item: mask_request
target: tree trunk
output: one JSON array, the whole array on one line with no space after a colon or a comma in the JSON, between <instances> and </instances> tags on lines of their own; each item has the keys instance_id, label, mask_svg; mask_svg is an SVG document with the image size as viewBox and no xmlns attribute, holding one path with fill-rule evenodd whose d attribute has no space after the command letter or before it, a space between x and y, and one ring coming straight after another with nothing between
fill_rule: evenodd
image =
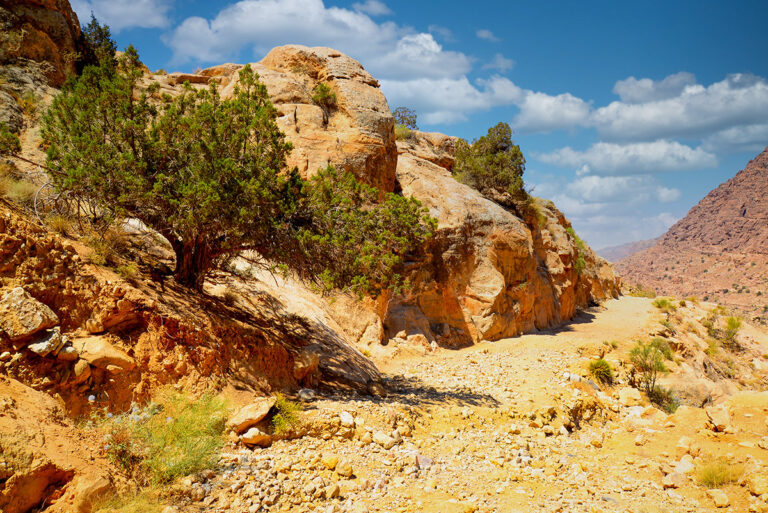
<instances>
[{"instance_id":1,"label":"tree trunk","mask_svg":"<svg viewBox=\"0 0 768 513\"><path fill-rule=\"evenodd\" d=\"M197 237L192 240L176 242L172 244L176 257L175 277L178 282L184 285L198 290L202 290L203 285L206 273L213 265L213 260L210 249L203 237Z\"/></svg>"}]
</instances>

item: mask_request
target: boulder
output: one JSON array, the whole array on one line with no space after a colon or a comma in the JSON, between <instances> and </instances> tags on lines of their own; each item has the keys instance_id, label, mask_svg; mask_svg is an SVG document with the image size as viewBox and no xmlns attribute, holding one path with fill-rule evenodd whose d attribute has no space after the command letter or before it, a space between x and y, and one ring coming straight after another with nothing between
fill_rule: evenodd
<instances>
[{"instance_id":1,"label":"boulder","mask_svg":"<svg viewBox=\"0 0 768 513\"><path fill-rule=\"evenodd\" d=\"M707 490L707 496L711 498L716 508L724 508L729 506L730 502L728 496L722 490L716 489Z\"/></svg>"},{"instance_id":2,"label":"boulder","mask_svg":"<svg viewBox=\"0 0 768 513\"><path fill-rule=\"evenodd\" d=\"M268 414L271 408L276 404L276 397L262 397L254 400L254 402L243 407L229 420L227 424L229 428L239 434L262 421Z\"/></svg>"},{"instance_id":3,"label":"boulder","mask_svg":"<svg viewBox=\"0 0 768 513\"><path fill-rule=\"evenodd\" d=\"M62 336L58 327L56 327L44 333L43 338L35 342L28 345L27 349L39 355L44 357L52 353L57 354L60 349L66 344L68 339L66 336Z\"/></svg>"},{"instance_id":4,"label":"boulder","mask_svg":"<svg viewBox=\"0 0 768 513\"><path fill-rule=\"evenodd\" d=\"M372 435L372 441L380 446L385 449L390 449L396 444L396 440L392 437L385 433L378 431Z\"/></svg>"},{"instance_id":5,"label":"boulder","mask_svg":"<svg viewBox=\"0 0 768 513\"><path fill-rule=\"evenodd\" d=\"M42 330L56 326L59 322L58 316L47 306L38 301L22 288L18 287L4 294L0 300L0 330L13 342L19 341L30 338Z\"/></svg>"},{"instance_id":6,"label":"boulder","mask_svg":"<svg viewBox=\"0 0 768 513\"><path fill-rule=\"evenodd\" d=\"M620 403L624 406L629 407L636 406L642 404L642 396L639 391L635 388L629 387L625 387L618 390L619 399Z\"/></svg>"},{"instance_id":7,"label":"boulder","mask_svg":"<svg viewBox=\"0 0 768 513\"><path fill-rule=\"evenodd\" d=\"M117 348L105 336L92 336L87 338L73 339L72 344L81 358L93 366L98 368L105 369L109 366L115 366L125 370L131 370L135 367L135 363L134 359L121 350Z\"/></svg>"},{"instance_id":8,"label":"boulder","mask_svg":"<svg viewBox=\"0 0 768 513\"><path fill-rule=\"evenodd\" d=\"M716 407L709 407L705 410L711 426L712 430L716 432L724 432L730 425L730 413L726 405L721 405Z\"/></svg>"},{"instance_id":9,"label":"boulder","mask_svg":"<svg viewBox=\"0 0 768 513\"><path fill-rule=\"evenodd\" d=\"M762 473L753 474L748 477L746 483L749 490L751 494L758 496L768 494L768 474Z\"/></svg>"},{"instance_id":10,"label":"boulder","mask_svg":"<svg viewBox=\"0 0 768 513\"><path fill-rule=\"evenodd\" d=\"M272 436L256 427L253 427L240 436L240 439L244 444L257 446L264 447L268 446L272 440Z\"/></svg>"},{"instance_id":11,"label":"boulder","mask_svg":"<svg viewBox=\"0 0 768 513\"><path fill-rule=\"evenodd\" d=\"M308 351L301 351L294 358L293 374L298 383L304 383L312 375L318 371L320 361L319 356L316 352Z\"/></svg>"},{"instance_id":12,"label":"boulder","mask_svg":"<svg viewBox=\"0 0 768 513\"><path fill-rule=\"evenodd\" d=\"M75 384L79 384L85 381L90 377L91 373L91 368L88 362L82 359L78 359L75 364L73 368L74 381L72 382Z\"/></svg>"},{"instance_id":13,"label":"boulder","mask_svg":"<svg viewBox=\"0 0 768 513\"><path fill-rule=\"evenodd\" d=\"M664 477L662 481L662 485L664 489L673 488L680 488L686 485L688 480L684 474L676 472L671 472Z\"/></svg>"}]
</instances>

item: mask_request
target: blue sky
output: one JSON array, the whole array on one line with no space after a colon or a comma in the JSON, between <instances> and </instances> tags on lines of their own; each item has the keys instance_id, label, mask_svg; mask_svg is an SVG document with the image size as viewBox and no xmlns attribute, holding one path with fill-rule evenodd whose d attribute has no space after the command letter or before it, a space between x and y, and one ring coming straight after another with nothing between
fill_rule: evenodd
<instances>
[{"instance_id":1,"label":"blue sky","mask_svg":"<svg viewBox=\"0 0 768 513\"><path fill-rule=\"evenodd\" d=\"M420 128L473 139L501 120L509 123L527 159L526 182L534 187L534 194L554 200L590 245L600 247L659 236L710 190L733 175L768 144L768 29L768 1L646 1L452 2L292 0L205 1L201 0L72 0L72 5L83 22L92 12L111 27L120 47L133 43L151 70L188 71L224 62L258 62L274 46L292 43L334 47L359 60L380 82L392 109L405 104L418 112Z\"/></svg>"}]
</instances>

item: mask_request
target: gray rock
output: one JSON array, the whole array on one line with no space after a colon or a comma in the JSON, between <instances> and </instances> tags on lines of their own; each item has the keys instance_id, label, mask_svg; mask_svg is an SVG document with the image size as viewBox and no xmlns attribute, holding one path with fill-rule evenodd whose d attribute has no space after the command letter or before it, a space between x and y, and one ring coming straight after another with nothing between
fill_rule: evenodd
<instances>
[{"instance_id":1,"label":"gray rock","mask_svg":"<svg viewBox=\"0 0 768 513\"><path fill-rule=\"evenodd\" d=\"M311 401L315 399L316 395L315 391L311 389L304 388L299 390L298 394L299 398L303 401Z\"/></svg>"},{"instance_id":2,"label":"gray rock","mask_svg":"<svg viewBox=\"0 0 768 513\"><path fill-rule=\"evenodd\" d=\"M32 336L45 329L51 328L59 323L59 319L49 307L38 301L29 294L22 287L17 287L6 293L0 300L0 331L4 332L12 342L22 340Z\"/></svg>"},{"instance_id":3,"label":"gray rock","mask_svg":"<svg viewBox=\"0 0 768 513\"><path fill-rule=\"evenodd\" d=\"M43 338L27 346L29 350L43 357L44 357L52 353L56 353L66 344L68 340L66 336L62 336L58 327L55 327L44 334Z\"/></svg>"}]
</instances>

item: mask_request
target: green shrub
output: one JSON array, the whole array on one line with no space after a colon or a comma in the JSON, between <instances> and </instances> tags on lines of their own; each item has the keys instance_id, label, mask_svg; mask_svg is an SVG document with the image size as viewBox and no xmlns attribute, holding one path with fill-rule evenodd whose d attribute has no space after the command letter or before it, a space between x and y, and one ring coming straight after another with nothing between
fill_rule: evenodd
<instances>
[{"instance_id":1,"label":"green shrub","mask_svg":"<svg viewBox=\"0 0 768 513\"><path fill-rule=\"evenodd\" d=\"M417 115L415 111L406 107L400 107L396 108L392 113L394 118L395 126L400 125L406 128L414 130L418 130L417 121Z\"/></svg>"},{"instance_id":2,"label":"green shrub","mask_svg":"<svg viewBox=\"0 0 768 513\"><path fill-rule=\"evenodd\" d=\"M738 333L742 325L742 321L737 317L733 316L729 316L725 322L725 328L723 334L724 340L727 344L731 345L735 343L736 336Z\"/></svg>"},{"instance_id":3,"label":"green shrub","mask_svg":"<svg viewBox=\"0 0 768 513\"><path fill-rule=\"evenodd\" d=\"M671 361L673 358L673 352L671 348L667 339L660 337L654 337L650 343L653 347L657 348L659 352L663 355L665 359Z\"/></svg>"},{"instance_id":4,"label":"green shrub","mask_svg":"<svg viewBox=\"0 0 768 513\"><path fill-rule=\"evenodd\" d=\"M634 297L655 298L657 293L651 289L646 289L640 284L630 287L629 295Z\"/></svg>"},{"instance_id":5,"label":"green shrub","mask_svg":"<svg viewBox=\"0 0 768 513\"><path fill-rule=\"evenodd\" d=\"M29 91L20 98L19 104L22 109L27 116L34 118L38 112L39 100L33 91Z\"/></svg>"},{"instance_id":6,"label":"green shrub","mask_svg":"<svg viewBox=\"0 0 768 513\"><path fill-rule=\"evenodd\" d=\"M142 492L131 493L121 496L116 494L99 500L97 497L93 510L97 513L99 512L112 513L161 513L165 507L163 503L153 496L151 492L146 490Z\"/></svg>"},{"instance_id":7,"label":"green shrub","mask_svg":"<svg viewBox=\"0 0 768 513\"><path fill-rule=\"evenodd\" d=\"M136 278L139 272L138 266L134 262L130 262L125 264L120 265L115 269L118 274L124 279L129 280Z\"/></svg>"},{"instance_id":8,"label":"green shrub","mask_svg":"<svg viewBox=\"0 0 768 513\"><path fill-rule=\"evenodd\" d=\"M34 202L34 198L38 188L35 184L25 180L16 180L8 177L4 178L5 184L0 188L5 189L5 197L19 204L28 208L32 207Z\"/></svg>"},{"instance_id":9,"label":"green shrub","mask_svg":"<svg viewBox=\"0 0 768 513\"><path fill-rule=\"evenodd\" d=\"M723 458L706 460L698 468L695 475L696 480L699 484L708 488L719 488L729 484L738 482L744 472L744 466Z\"/></svg>"},{"instance_id":10,"label":"green shrub","mask_svg":"<svg viewBox=\"0 0 768 513\"><path fill-rule=\"evenodd\" d=\"M677 307L669 300L665 298L658 298L654 300L652 304L661 311L665 313L670 313L676 311Z\"/></svg>"},{"instance_id":11,"label":"green shrub","mask_svg":"<svg viewBox=\"0 0 768 513\"><path fill-rule=\"evenodd\" d=\"M639 340L630 352L630 361L635 371L639 373L641 386L650 397L656 387L657 378L659 373L669 372L664 362L665 356L659 345L652 342L646 343Z\"/></svg>"},{"instance_id":12,"label":"green shrub","mask_svg":"<svg viewBox=\"0 0 768 513\"><path fill-rule=\"evenodd\" d=\"M658 406L664 411L669 414L675 413L680 404L672 391L661 386L657 385L648 393L649 400Z\"/></svg>"},{"instance_id":13,"label":"green shrub","mask_svg":"<svg viewBox=\"0 0 768 513\"><path fill-rule=\"evenodd\" d=\"M322 108L327 113L337 107L337 97L329 85L323 82L319 82L313 90L313 94L312 98L313 102Z\"/></svg>"},{"instance_id":14,"label":"green shrub","mask_svg":"<svg viewBox=\"0 0 768 513\"><path fill-rule=\"evenodd\" d=\"M596 380L604 384L610 385L613 383L614 377L610 364L605 360L601 358L589 362L589 372L594 376Z\"/></svg>"},{"instance_id":15,"label":"green shrub","mask_svg":"<svg viewBox=\"0 0 768 513\"><path fill-rule=\"evenodd\" d=\"M397 140L405 140L410 138L412 134L411 133L411 129L404 125L396 124L395 127L395 136Z\"/></svg>"},{"instance_id":16,"label":"green shrub","mask_svg":"<svg viewBox=\"0 0 768 513\"><path fill-rule=\"evenodd\" d=\"M301 424L300 413L302 409L300 404L286 398L281 394L277 394L275 406L277 413L273 416L272 421L275 434L283 434L297 427Z\"/></svg>"},{"instance_id":17,"label":"green shrub","mask_svg":"<svg viewBox=\"0 0 768 513\"><path fill-rule=\"evenodd\" d=\"M53 231L63 236L67 236L73 231L72 222L69 218L63 215L57 214L51 214L46 217L45 220L46 225Z\"/></svg>"},{"instance_id":18,"label":"green shrub","mask_svg":"<svg viewBox=\"0 0 768 513\"><path fill-rule=\"evenodd\" d=\"M223 434L227 413L224 402L210 394L195 398L177 392L167 392L159 396L157 403L152 403L143 408L135 406L128 413L106 418L102 424L106 434L107 452L110 459L130 473L141 482L156 484L166 483L178 477L191 474L212 466L216 463L219 451L223 444Z\"/></svg>"},{"instance_id":19,"label":"green shrub","mask_svg":"<svg viewBox=\"0 0 768 513\"><path fill-rule=\"evenodd\" d=\"M482 194L495 201L499 201L505 204L513 200L528 197L524 188L523 175L525 167L525 160L519 146L514 144L511 138L512 131L508 124L502 122L489 129L487 135L481 137L471 143L460 139L456 145L454 165L452 171L454 178L458 181L476 189Z\"/></svg>"},{"instance_id":20,"label":"green shrub","mask_svg":"<svg viewBox=\"0 0 768 513\"><path fill-rule=\"evenodd\" d=\"M581 238L577 235L575 231L572 227L567 227L566 231L574 241L576 249L576 253L577 257L574 263L574 267L578 275L581 275L586 266L585 256L586 254L586 245Z\"/></svg>"}]
</instances>

